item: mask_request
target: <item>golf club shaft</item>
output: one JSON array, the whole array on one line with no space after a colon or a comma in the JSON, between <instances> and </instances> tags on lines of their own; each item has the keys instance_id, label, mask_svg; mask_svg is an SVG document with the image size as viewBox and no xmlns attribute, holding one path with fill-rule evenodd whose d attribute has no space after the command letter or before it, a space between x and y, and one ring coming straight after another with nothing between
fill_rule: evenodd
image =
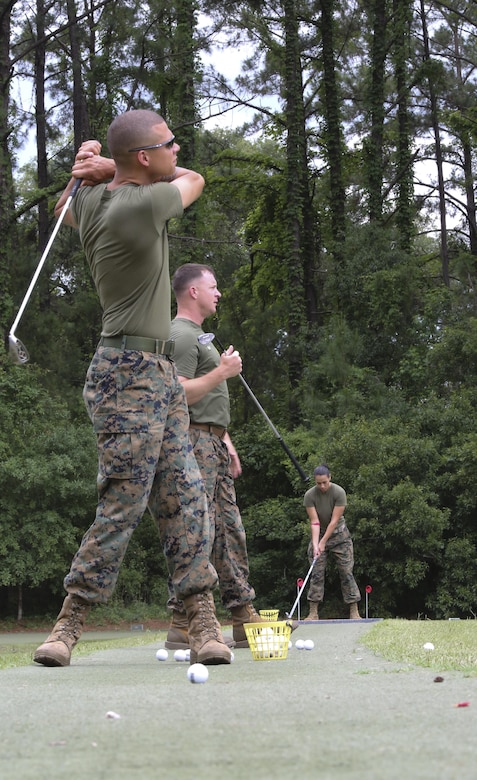
<instances>
[{"instance_id":1,"label":"golf club shaft","mask_svg":"<svg viewBox=\"0 0 477 780\"><path fill-rule=\"evenodd\" d=\"M54 240L72 201L81 184L82 179L77 179L74 184L72 189L57 220L54 228L33 276L27 291L9 333L10 336L14 336L16 330L34 288L43 266L46 260Z\"/></svg>"},{"instance_id":2,"label":"golf club shaft","mask_svg":"<svg viewBox=\"0 0 477 780\"><path fill-rule=\"evenodd\" d=\"M261 413L277 438L304 482L309 480L309 476L307 476L295 457L270 419L246 381L240 373L238 377ZM225 348L218 337L214 336L220 348L225 352Z\"/></svg>"},{"instance_id":3,"label":"golf club shaft","mask_svg":"<svg viewBox=\"0 0 477 780\"><path fill-rule=\"evenodd\" d=\"M290 619L292 618L296 608L298 604L304 589L307 583L313 569L316 560L316 556L313 560L308 572L298 593L295 602L292 607L291 611L286 615Z\"/></svg>"}]
</instances>

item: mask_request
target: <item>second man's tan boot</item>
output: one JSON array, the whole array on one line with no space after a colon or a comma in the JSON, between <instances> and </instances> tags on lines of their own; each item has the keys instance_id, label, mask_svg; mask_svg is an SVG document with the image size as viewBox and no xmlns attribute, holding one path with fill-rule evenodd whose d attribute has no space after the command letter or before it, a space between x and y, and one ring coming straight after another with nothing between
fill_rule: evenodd
<instances>
[{"instance_id":1,"label":"second man's tan boot","mask_svg":"<svg viewBox=\"0 0 477 780\"><path fill-rule=\"evenodd\" d=\"M231 608L231 611L233 623L233 640L234 638L236 648L247 648L249 645L244 627L244 623L261 623L265 622L257 613L251 602L246 604Z\"/></svg>"},{"instance_id":2,"label":"second man's tan boot","mask_svg":"<svg viewBox=\"0 0 477 780\"><path fill-rule=\"evenodd\" d=\"M173 608L171 621L165 642L165 647L171 649L190 649L188 631L188 626L189 624L186 612L180 612Z\"/></svg>"}]
</instances>

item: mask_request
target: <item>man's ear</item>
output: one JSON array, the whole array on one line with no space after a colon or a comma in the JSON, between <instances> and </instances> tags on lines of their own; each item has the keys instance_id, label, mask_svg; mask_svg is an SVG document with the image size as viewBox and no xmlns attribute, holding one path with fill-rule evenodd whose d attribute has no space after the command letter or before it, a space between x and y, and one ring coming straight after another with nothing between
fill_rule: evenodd
<instances>
[{"instance_id":1,"label":"man's ear","mask_svg":"<svg viewBox=\"0 0 477 780\"><path fill-rule=\"evenodd\" d=\"M149 167L149 157L146 151L142 150L138 152L137 153L137 159L139 163L145 167Z\"/></svg>"}]
</instances>

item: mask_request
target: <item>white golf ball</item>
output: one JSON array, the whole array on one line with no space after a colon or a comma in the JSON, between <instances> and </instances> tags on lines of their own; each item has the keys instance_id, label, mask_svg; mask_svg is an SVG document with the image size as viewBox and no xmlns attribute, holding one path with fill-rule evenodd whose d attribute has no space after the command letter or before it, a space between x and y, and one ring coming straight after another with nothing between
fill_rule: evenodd
<instances>
[{"instance_id":1,"label":"white golf ball","mask_svg":"<svg viewBox=\"0 0 477 780\"><path fill-rule=\"evenodd\" d=\"M423 646L423 649L428 650L434 650L434 644L430 642L426 642Z\"/></svg>"},{"instance_id":2,"label":"white golf ball","mask_svg":"<svg viewBox=\"0 0 477 780\"><path fill-rule=\"evenodd\" d=\"M160 648L162 649L157 650L156 655L157 660L162 661L164 661L168 659L168 651L164 648Z\"/></svg>"},{"instance_id":3,"label":"white golf ball","mask_svg":"<svg viewBox=\"0 0 477 780\"><path fill-rule=\"evenodd\" d=\"M304 649L308 650L312 650L314 647L314 641L310 639L308 639L304 641Z\"/></svg>"},{"instance_id":4,"label":"white golf ball","mask_svg":"<svg viewBox=\"0 0 477 780\"><path fill-rule=\"evenodd\" d=\"M184 651L185 653L185 659L186 661L190 661L190 657L191 653L190 649L188 649Z\"/></svg>"},{"instance_id":5,"label":"white golf ball","mask_svg":"<svg viewBox=\"0 0 477 780\"><path fill-rule=\"evenodd\" d=\"M231 664L234 660L234 654L231 650Z\"/></svg>"},{"instance_id":6,"label":"white golf ball","mask_svg":"<svg viewBox=\"0 0 477 780\"><path fill-rule=\"evenodd\" d=\"M289 649L293 647L293 642L290 640L289 639L288 646Z\"/></svg>"},{"instance_id":7,"label":"white golf ball","mask_svg":"<svg viewBox=\"0 0 477 780\"><path fill-rule=\"evenodd\" d=\"M209 677L209 673L207 667L200 663L195 663L190 666L187 672L187 677L191 683L205 683Z\"/></svg>"},{"instance_id":8,"label":"white golf ball","mask_svg":"<svg viewBox=\"0 0 477 780\"><path fill-rule=\"evenodd\" d=\"M305 643L303 639L297 639L295 643L295 647L300 650L303 649L304 649Z\"/></svg>"},{"instance_id":9,"label":"white golf ball","mask_svg":"<svg viewBox=\"0 0 477 780\"><path fill-rule=\"evenodd\" d=\"M176 649L174 653L174 657L175 661L182 662L186 661L186 650L182 649Z\"/></svg>"}]
</instances>

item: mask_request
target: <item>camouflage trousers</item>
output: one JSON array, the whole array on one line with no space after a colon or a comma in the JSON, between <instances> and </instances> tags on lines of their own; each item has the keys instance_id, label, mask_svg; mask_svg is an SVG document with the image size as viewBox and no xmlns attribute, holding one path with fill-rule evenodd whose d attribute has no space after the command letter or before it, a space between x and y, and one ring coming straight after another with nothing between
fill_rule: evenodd
<instances>
[{"instance_id":1,"label":"camouflage trousers","mask_svg":"<svg viewBox=\"0 0 477 780\"><path fill-rule=\"evenodd\" d=\"M206 494L188 436L189 417L184 390L178 379L174 364L166 357L137 351L98 347L87 374L83 395L97 438L98 462L98 501L95 519L83 538L64 583L67 592L93 603L105 603L113 593L122 561L132 534L140 522L149 502L153 507L174 590L179 598L215 588L218 576L210 560L209 520Z\"/></svg>"},{"instance_id":2,"label":"camouflage trousers","mask_svg":"<svg viewBox=\"0 0 477 780\"><path fill-rule=\"evenodd\" d=\"M361 600L361 595L353 574L354 562L354 552L352 539L348 529L344 527L330 536L326 544L325 549L316 560L311 574L307 600L314 602L322 602L324 597L325 579L325 574L328 555L331 554L335 559L339 575L343 599L346 604L356 603ZM313 559L313 548L311 542L308 548L308 557L311 566Z\"/></svg>"},{"instance_id":3,"label":"camouflage trousers","mask_svg":"<svg viewBox=\"0 0 477 780\"><path fill-rule=\"evenodd\" d=\"M248 603L254 599L255 592L248 582L249 572L246 535L236 501L236 495L233 478L230 473L230 459L226 445L218 436L203 430L191 427L189 433L195 456L205 485L209 506L211 549L211 560L218 574L221 599L224 607L229 609ZM182 605L171 595L167 606L183 611Z\"/></svg>"}]
</instances>

